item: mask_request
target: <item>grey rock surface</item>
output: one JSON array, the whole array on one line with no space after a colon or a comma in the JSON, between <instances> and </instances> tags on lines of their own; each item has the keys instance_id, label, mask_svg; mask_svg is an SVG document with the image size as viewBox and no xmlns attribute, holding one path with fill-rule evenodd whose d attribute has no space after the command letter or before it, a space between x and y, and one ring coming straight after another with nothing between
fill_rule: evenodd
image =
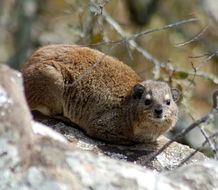
<instances>
[{"instance_id":1,"label":"grey rock surface","mask_svg":"<svg viewBox=\"0 0 218 190\"><path fill-rule=\"evenodd\" d=\"M190 162L194 163L177 169L173 169L176 165L178 157L183 157L190 148L176 143L174 148L168 148L160 158L157 158L161 164L156 170L163 170L163 168L172 169L172 171L162 172L162 173L142 167L144 156L158 148L165 140L161 140L154 146L144 145L128 147L110 145L88 138L79 130L58 122L52 126L64 134L63 136L43 125L32 121L31 115L27 107L23 93L17 83L18 78L14 78L14 72L4 65L0 65L0 167L0 189L9 190L26 190L31 189L54 190L58 189L65 190L82 190L95 189L100 190L109 189L113 190L124 189L160 190L165 189L210 189L217 189L218 173L218 162L210 160L202 162L195 162L206 158L201 154ZM172 149L178 149L177 152L172 152ZM138 164L125 161L127 160L138 163ZM71 141L68 142L65 137ZM74 133L70 130L73 129Z\"/></svg>"},{"instance_id":2,"label":"grey rock surface","mask_svg":"<svg viewBox=\"0 0 218 190\"><path fill-rule=\"evenodd\" d=\"M182 189L207 190L218 189L218 179L217 181L218 175L218 161L212 160L208 160L208 161L196 163L195 164L179 168L174 172L173 171L164 173L166 174L163 175L172 181L173 181Z\"/></svg>"},{"instance_id":3,"label":"grey rock surface","mask_svg":"<svg viewBox=\"0 0 218 190\"><path fill-rule=\"evenodd\" d=\"M194 150L184 145L175 142L171 145L164 151L160 154L151 162L147 162L147 159L169 140L163 136L158 140L156 144L152 143L153 144L141 144L129 146L125 146L117 145L106 143L102 141L92 139L85 135L83 131L70 125L57 120L52 119L48 119L38 113L36 115L37 120L42 122L46 125L49 126L56 131L62 134L67 138L70 143L74 148L78 148L82 150L90 151L96 153L100 155L105 155L111 157L115 159L127 161L152 169L159 171L171 170L178 167L179 164L190 154L194 151ZM186 164L194 163L197 161L208 159L201 153L198 153L190 159Z\"/></svg>"}]
</instances>

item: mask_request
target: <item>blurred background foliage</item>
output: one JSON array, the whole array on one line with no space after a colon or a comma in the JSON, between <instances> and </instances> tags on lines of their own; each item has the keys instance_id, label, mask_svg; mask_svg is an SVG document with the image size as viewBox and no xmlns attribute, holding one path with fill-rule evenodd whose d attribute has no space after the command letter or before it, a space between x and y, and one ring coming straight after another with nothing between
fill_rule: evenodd
<instances>
[{"instance_id":1,"label":"blurred background foliage","mask_svg":"<svg viewBox=\"0 0 218 190\"><path fill-rule=\"evenodd\" d=\"M36 49L44 45L61 43L86 45L100 50L116 57L132 67L143 79L147 79L152 78L164 80L182 91L182 97L180 101L180 118L176 128L168 135L173 135L173 133L179 131L198 118L206 114L210 111L212 101L211 96L213 91L218 88L218 31L218 1L210 0L184 0L182 1L160 0L63 0L0 0L0 62L5 63L16 69L20 68L30 54ZM199 21L181 25L177 27L148 34L135 39L133 43L121 43L114 46L115 43L108 43L117 40L122 40L142 31L158 27L190 18L199 18ZM183 142L195 147L200 147L204 139L198 127L183 139ZM134 42L139 49L151 55L153 60L154 59L161 63L160 74L154 76L154 61L148 59L148 56L143 56L138 49L134 47ZM218 126L217 118L210 126L206 126L205 130L210 134L217 130ZM185 44L181 44L190 41L192 42Z\"/></svg>"}]
</instances>

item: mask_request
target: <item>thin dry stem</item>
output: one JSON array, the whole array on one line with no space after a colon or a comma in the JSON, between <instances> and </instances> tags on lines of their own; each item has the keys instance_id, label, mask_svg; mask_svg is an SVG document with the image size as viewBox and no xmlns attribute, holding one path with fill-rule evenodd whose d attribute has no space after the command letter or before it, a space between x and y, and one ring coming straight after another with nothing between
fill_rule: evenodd
<instances>
[{"instance_id":1,"label":"thin dry stem","mask_svg":"<svg viewBox=\"0 0 218 190\"><path fill-rule=\"evenodd\" d=\"M133 35L127 39L129 41L137 38L147 34L159 31L168 29L177 27L181 25L193 22L197 22L201 19L196 18L192 18L190 19L184 20L174 23L160 27L153 29L151 29L144 31L141 32Z\"/></svg>"},{"instance_id":2,"label":"thin dry stem","mask_svg":"<svg viewBox=\"0 0 218 190\"><path fill-rule=\"evenodd\" d=\"M198 148L189 155L184 159L183 160L177 167L181 167L183 165L198 152L200 152L208 142L208 140L206 140L202 143L201 147ZM210 139L211 139L218 136L218 132L215 133L208 137Z\"/></svg>"},{"instance_id":3,"label":"thin dry stem","mask_svg":"<svg viewBox=\"0 0 218 190\"><path fill-rule=\"evenodd\" d=\"M200 128L200 130L205 139L205 140L213 152L215 160L216 159L218 159L218 154L216 150L216 148L213 142L212 142L207 134L207 133L204 128L205 128L205 125L202 125Z\"/></svg>"},{"instance_id":4,"label":"thin dry stem","mask_svg":"<svg viewBox=\"0 0 218 190\"><path fill-rule=\"evenodd\" d=\"M179 47L187 45L197 40L205 33L209 26L204 27L195 37L194 37L190 40L176 45L176 47Z\"/></svg>"},{"instance_id":5,"label":"thin dry stem","mask_svg":"<svg viewBox=\"0 0 218 190\"><path fill-rule=\"evenodd\" d=\"M218 52L218 51L217 51L213 53L206 58L200 63L198 67L196 67L197 72L201 67L202 67L210 60L215 56L217 56Z\"/></svg>"}]
</instances>

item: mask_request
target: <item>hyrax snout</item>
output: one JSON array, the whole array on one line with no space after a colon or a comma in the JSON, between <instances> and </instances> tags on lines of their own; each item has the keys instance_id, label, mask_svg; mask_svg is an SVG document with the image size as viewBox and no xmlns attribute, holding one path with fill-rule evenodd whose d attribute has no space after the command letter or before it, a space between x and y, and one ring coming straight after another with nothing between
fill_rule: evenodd
<instances>
[{"instance_id":1,"label":"hyrax snout","mask_svg":"<svg viewBox=\"0 0 218 190\"><path fill-rule=\"evenodd\" d=\"M78 125L91 137L118 144L125 144L147 142L153 142L162 134L175 125L178 115L178 109L176 103L179 95L179 91L175 89L171 89L166 83L152 80L142 81L138 75L129 67L120 61L110 56L106 56L102 53L96 50L84 47L68 45L53 45L44 47L36 51L27 61L24 65L22 70L24 79L25 92L30 109L39 111L46 115L53 117L61 116Z\"/></svg>"}]
</instances>

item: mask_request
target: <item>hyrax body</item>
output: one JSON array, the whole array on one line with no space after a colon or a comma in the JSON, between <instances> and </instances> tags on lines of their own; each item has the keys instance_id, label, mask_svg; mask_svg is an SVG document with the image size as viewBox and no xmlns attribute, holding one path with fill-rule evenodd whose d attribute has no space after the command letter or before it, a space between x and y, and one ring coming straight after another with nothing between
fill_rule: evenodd
<instances>
[{"instance_id":1,"label":"hyrax body","mask_svg":"<svg viewBox=\"0 0 218 190\"><path fill-rule=\"evenodd\" d=\"M22 70L24 79L25 92L30 109L39 111L46 115L53 117L61 115L82 128L89 136L117 144L128 144L136 142L153 142L162 134L175 125L177 120L178 110L177 106L175 102L178 96L178 91L175 89L170 89L166 83L151 80L145 81L141 81L138 75L129 67L120 61L110 56L106 56L102 53L96 50L84 47L69 45L51 45L40 49L31 56L24 65Z\"/></svg>"}]
</instances>

